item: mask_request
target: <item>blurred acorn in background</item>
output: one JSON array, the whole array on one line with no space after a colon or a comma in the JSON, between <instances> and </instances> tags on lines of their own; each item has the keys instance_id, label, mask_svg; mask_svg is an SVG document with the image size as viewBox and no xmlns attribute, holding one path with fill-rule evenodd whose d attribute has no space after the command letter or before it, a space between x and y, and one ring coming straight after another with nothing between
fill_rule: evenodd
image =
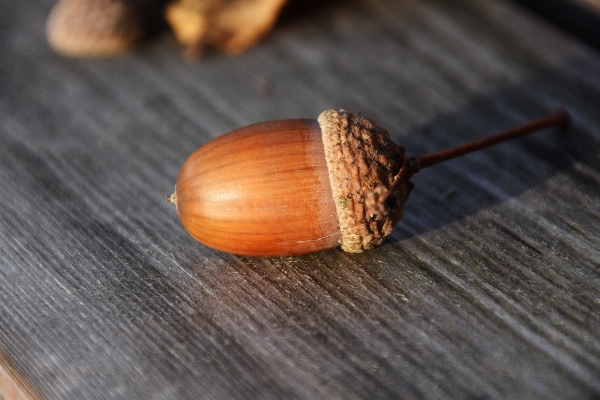
<instances>
[{"instance_id":1,"label":"blurred acorn in background","mask_svg":"<svg viewBox=\"0 0 600 400\"><path fill-rule=\"evenodd\" d=\"M116 55L130 49L155 30L161 20L166 21L173 31L177 39L186 49L186 55L191 58L197 58L207 45L230 54L240 53L258 41L273 27L286 0L83 0L60 0L53 8L47 21L47 35L48 41L54 50L66 56L77 57L103 57Z\"/></svg>"}]
</instances>

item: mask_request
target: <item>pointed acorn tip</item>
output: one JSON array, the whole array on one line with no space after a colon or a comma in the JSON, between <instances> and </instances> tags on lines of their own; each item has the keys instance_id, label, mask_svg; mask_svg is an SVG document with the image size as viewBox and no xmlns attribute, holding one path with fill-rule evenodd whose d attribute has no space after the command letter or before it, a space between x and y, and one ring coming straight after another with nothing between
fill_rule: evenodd
<instances>
[{"instance_id":1,"label":"pointed acorn tip","mask_svg":"<svg viewBox=\"0 0 600 400\"><path fill-rule=\"evenodd\" d=\"M177 205L177 199L176 192L175 192L171 195L167 195L165 198L166 201L169 202L173 203L173 204Z\"/></svg>"}]
</instances>

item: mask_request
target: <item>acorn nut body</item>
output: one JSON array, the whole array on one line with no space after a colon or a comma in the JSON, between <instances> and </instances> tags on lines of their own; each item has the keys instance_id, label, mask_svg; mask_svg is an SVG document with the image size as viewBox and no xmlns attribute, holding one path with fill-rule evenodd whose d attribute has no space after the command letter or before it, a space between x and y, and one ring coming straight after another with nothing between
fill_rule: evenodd
<instances>
[{"instance_id":1,"label":"acorn nut body","mask_svg":"<svg viewBox=\"0 0 600 400\"><path fill-rule=\"evenodd\" d=\"M220 250L243 255L260 256L289 256L310 253L341 246L347 252L361 252L379 245L402 217L404 205L414 185L409 180L413 173L406 173L404 150L392 141L387 131L362 115L346 110L327 110L317 119L288 119L262 122L234 130L211 141L198 149L187 159L178 175L175 193L167 199L176 204L178 215L183 226L192 237L206 245ZM386 195L386 207L373 207L373 196ZM394 196L387 196L393 184Z\"/></svg>"}]
</instances>

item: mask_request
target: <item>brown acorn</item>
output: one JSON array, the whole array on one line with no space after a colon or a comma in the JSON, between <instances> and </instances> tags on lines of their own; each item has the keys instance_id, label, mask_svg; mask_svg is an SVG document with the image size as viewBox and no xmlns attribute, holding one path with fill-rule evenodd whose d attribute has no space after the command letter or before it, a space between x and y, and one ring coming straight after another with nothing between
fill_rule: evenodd
<instances>
[{"instance_id":1,"label":"brown acorn","mask_svg":"<svg viewBox=\"0 0 600 400\"><path fill-rule=\"evenodd\" d=\"M417 157L406 157L404 148L395 144L386 130L359 114L346 110L327 110L316 119L287 119L263 122L236 129L209 142L195 151L185 162L178 175L175 192L166 198L175 204L182 225L192 237L210 247L237 254L256 256L290 256L310 253L341 246L344 251L356 253L378 246L402 217L405 204L414 185L409 179L423 168L508 139L514 138L551 125L569 126L570 116L563 110L526 125L482 140L434 154Z\"/></svg>"},{"instance_id":2,"label":"brown acorn","mask_svg":"<svg viewBox=\"0 0 600 400\"><path fill-rule=\"evenodd\" d=\"M129 49L145 36L150 27L152 16L159 8L159 3L155 0L60 0L52 9L47 22L46 32L48 41L54 50L66 56L75 57L104 57L116 55Z\"/></svg>"}]
</instances>

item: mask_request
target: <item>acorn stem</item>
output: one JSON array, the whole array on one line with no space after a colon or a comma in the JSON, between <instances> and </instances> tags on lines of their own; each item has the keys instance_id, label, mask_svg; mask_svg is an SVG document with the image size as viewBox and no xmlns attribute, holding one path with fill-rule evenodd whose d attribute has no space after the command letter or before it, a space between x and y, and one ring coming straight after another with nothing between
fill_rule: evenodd
<instances>
[{"instance_id":1,"label":"acorn stem","mask_svg":"<svg viewBox=\"0 0 600 400\"><path fill-rule=\"evenodd\" d=\"M554 126L558 126L565 130L570 126L572 119L569 113L566 110L560 109L545 117L486 138L468 143L442 151L417 157L411 157L408 161L407 165L409 170L414 173L418 173L421 169L488 147L504 141L520 137L547 127Z\"/></svg>"}]
</instances>

